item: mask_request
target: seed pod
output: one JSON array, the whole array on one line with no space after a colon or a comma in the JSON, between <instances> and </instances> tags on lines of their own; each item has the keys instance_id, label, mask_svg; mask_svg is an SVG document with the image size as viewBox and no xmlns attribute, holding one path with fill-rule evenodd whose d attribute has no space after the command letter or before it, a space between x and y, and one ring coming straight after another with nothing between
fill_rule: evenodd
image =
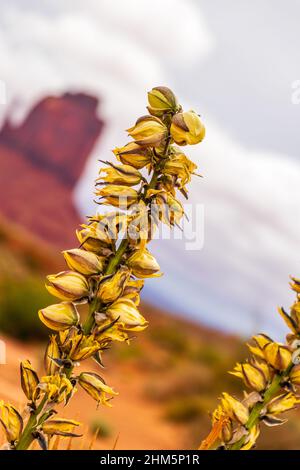
<instances>
[{"instance_id":1,"label":"seed pod","mask_svg":"<svg viewBox=\"0 0 300 470\"><path fill-rule=\"evenodd\" d=\"M121 298L117 300L107 308L106 313L112 320L117 320L123 325L124 329L129 329L133 331L141 331L146 328L148 323L138 310L136 306L132 300L125 298Z\"/></svg>"},{"instance_id":2,"label":"seed pod","mask_svg":"<svg viewBox=\"0 0 300 470\"><path fill-rule=\"evenodd\" d=\"M142 117L137 120L135 125L127 130L130 136L134 139L135 143L141 146L148 147L148 146L155 147L159 147L166 138L168 132L166 127L160 119L154 116L147 116Z\"/></svg>"},{"instance_id":3,"label":"seed pod","mask_svg":"<svg viewBox=\"0 0 300 470\"><path fill-rule=\"evenodd\" d=\"M23 426L23 420L16 408L9 404L5 404L2 400L0 403L0 410L1 414L0 421L4 429L6 436L8 442L12 444L19 439L22 432Z\"/></svg>"},{"instance_id":4,"label":"seed pod","mask_svg":"<svg viewBox=\"0 0 300 470\"><path fill-rule=\"evenodd\" d=\"M100 176L97 181L102 181L109 184L118 185L133 186L139 184L143 178L141 173L136 169L132 166L126 164L124 165L112 165L111 163L111 167L105 168L101 168L100 172ZM101 176L101 173L105 173L105 176Z\"/></svg>"},{"instance_id":5,"label":"seed pod","mask_svg":"<svg viewBox=\"0 0 300 470\"><path fill-rule=\"evenodd\" d=\"M87 279L82 275L74 271L65 271L59 273L55 275L51 275L47 276L47 280L46 287L49 293L61 299L61 300L70 301L80 300L88 297L90 288Z\"/></svg>"},{"instance_id":6,"label":"seed pod","mask_svg":"<svg viewBox=\"0 0 300 470\"><path fill-rule=\"evenodd\" d=\"M129 258L127 262L128 267L132 270L133 275L139 278L157 277L161 276L160 269L160 267L157 262L153 255L150 254L148 250L144 249L142 250L138 250L133 253Z\"/></svg>"},{"instance_id":7,"label":"seed pod","mask_svg":"<svg viewBox=\"0 0 300 470\"><path fill-rule=\"evenodd\" d=\"M89 373L85 372L80 374L78 381L81 387L97 402L107 406L111 406L109 400L105 395L108 394L114 396L118 395L112 388L105 384L103 380L98 374L94 373Z\"/></svg>"},{"instance_id":8,"label":"seed pod","mask_svg":"<svg viewBox=\"0 0 300 470\"><path fill-rule=\"evenodd\" d=\"M82 274L87 276L91 275L95 275L101 273L104 267L104 258L98 256L94 253L92 253L83 249L73 249L69 250L63 251L64 259L65 257L66 262L70 269L77 271Z\"/></svg>"},{"instance_id":9,"label":"seed pod","mask_svg":"<svg viewBox=\"0 0 300 470\"><path fill-rule=\"evenodd\" d=\"M176 114L173 116L170 130L173 140L179 145L192 145L196 144L200 142L204 139L205 135L205 128L199 116L193 111L189 111Z\"/></svg>"},{"instance_id":10,"label":"seed pod","mask_svg":"<svg viewBox=\"0 0 300 470\"><path fill-rule=\"evenodd\" d=\"M97 296L101 301L103 303L109 303L113 302L122 295L125 286L130 276L130 270L125 266L123 266L111 277L100 282L99 290L98 291Z\"/></svg>"},{"instance_id":11,"label":"seed pod","mask_svg":"<svg viewBox=\"0 0 300 470\"><path fill-rule=\"evenodd\" d=\"M148 94L148 99L149 105L147 108L150 114L154 116L161 117L165 114L172 113L176 112L179 108L176 97L172 91L168 88L163 86L159 86L152 89Z\"/></svg>"},{"instance_id":12,"label":"seed pod","mask_svg":"<svg viewBox=\"0 0 300 470\"><path fill-rule=\"evenodd\" d=\"M282 371L288 367L291 362L292 355L290 350L286 346L273 342L265 345L263 349L264 355L267 362L273 367L277 370Z\"/></svg>"},{"instance_id":13,"label":"seed pod","mask_svg":"<svg viewBox=\"0 0 300 470\"><path fill-rule=\"evenodd\" d=\"M53 375L58 371L59 367L55 362L56 359L60 359L60 352L55 335L51 335L46 349L45 351L44 360L44 366L47 374L49 375Z\"/></svg>"},{"instance_id":14,"label":"seed pod","mask_svg":"<svg viewBox=\"0 0 300 470\"><path fill-rule=\"evenodd\" d=\"M125 186L112 185L108 185L98 190L96 194L101 197L105 199L105 204L113 205L113 206L125 209L129 207L134 203L138 201L138 193L135 189Z\"/></svg>"},{"instance_id":15,"label":"seed pod","mask_svg":"<svg viewBox=\"0 0 300 470\"><path fill-rule=\"evenodd\" d=\"M77 310L74 304L69 302L61 302L63 303L51 305L43 309L39 310L38 314L40 319L47 327L56 331L66 330L72 326L78 324L79 320L79 315Z\"/></svg>"},{"instance_id":16,"label":"seed pod","mask_svg":"<svg viewBox=\"0 0 300 470\"><path fill-rule=\"evenodd\" d=\"M46 434L52 436L52 435L56 435L74 437L79 437L82 435L74 434L72 429L76 426L78 426L82 423L72 420L63 418L55 418L53 419L48 420L42 424L42 431Z\"/></svg>"},{"instance_id":17,"label":"seed pod","mask_svg":"<svg viewBox=\"0 0 300 470\"><path fill-rule=\"evenodd\" d=\"M221 404L223 409L224 409L225 413L227 413L230 418L235 420L239 422L240 424L244 425L248 421L249 415L249 411L247 407L242 403L241 402L230 395L226 393L223 393L222 398Z\"/></svg>"},{"instance_id":18,"label":"seed pod","mask_svg":"<svg viewBox=\"0 0 300 470\"><path fill-rule=\"evenodd\" d=\"M142 169L151 162L151 153L146 147L142 147L134 142L130 142L123 147L114 149L113 152L118 159L120 161L124 164L132 166L137 169Z\"/></svg>"},{"instance_id":19,"label":"seed pod","mask_svg":"<svg viewBox=\"0 0 300 470\"><path fill-rule=\"evenodd\" d=\"M289 393L285 393L278 396L269 403L267 407L267 413L276 415L292 409L297 405L300 401L293 393L287 392Z\"/></svg>"},{"instance_id":20,"label":"seed pod","mask_svg":"<svg viewBox=\"0 0 300 470\"><path fill-rule=\"evenodd\" d=\"M25 360L20 363L20 368L21 384L23 391L27 398L29 400L33 402L39 397L39 391L38 387L39 381L38 376L34 369L33 369L31 364L29 360Z\"/></svg>"}]
</instances>

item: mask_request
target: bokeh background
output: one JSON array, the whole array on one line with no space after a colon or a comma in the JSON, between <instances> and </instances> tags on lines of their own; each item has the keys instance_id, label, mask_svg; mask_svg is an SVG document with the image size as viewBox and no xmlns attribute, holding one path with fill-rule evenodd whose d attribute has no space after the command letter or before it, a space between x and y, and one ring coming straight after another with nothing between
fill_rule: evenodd
<instances>
[{"instance_id":1,"label":"bokeh background","mask_svg":"<svg viewBox=\"0 0 300 470\"><path fill-rule=\"evenodd\" d=\"M285 5L278 0L163 0L117 0L113 2L106 0L12 0L0 3L0 332L7 345L7 365L0 365L0 380L2 397L22 403L18 382L18 360L28 357L41 366L41 344L47 332L37 321L36 309L53 301L43 288L44 274L64 268L59 251L76 245L74 230L93 210L93 183L99 167L98 159L111 159L111 148L127 143L125 130L145 111L146 91L157 85L167 85L175 91L184 106L200 113L207 127L207 137L201 146L186 150L197 163L204 179L195 179L190 188L190 203L204 206L204 244L201 250L188 250L182 240L154 240L152 248L165 274L160 280L149 280L144 290L144 313L150 320L150 326L129 348L123 345L109 353L104 374L110 384L120 391L112 410L96 410L92 401L80 394L71 411L83 420L91 436L98 427L100 431L95 447L112 449L118 437L116 448L194 448L209 428L209 413L223 388L239 393L240 385L225 372L245 354L243 340L255 332L263 331L282 340L286 330L276 312L276 305L290 305L293 299L288 286L288 275L300 276L299 245L300 161L299 157L300 63L299 1L291 0ZM285 428L265 432L261 448L300 448L300 422L296 415Z\"/></svg>"}]
</instances>

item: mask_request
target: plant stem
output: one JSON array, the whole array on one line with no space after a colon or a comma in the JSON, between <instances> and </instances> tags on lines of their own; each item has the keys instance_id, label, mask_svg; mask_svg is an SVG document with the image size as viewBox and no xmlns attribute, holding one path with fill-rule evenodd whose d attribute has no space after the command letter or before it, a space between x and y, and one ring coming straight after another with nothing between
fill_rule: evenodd
<instances>
[{"instance_id":1,"label":"plant stem","mask_svg":"<svg viewBox=\"0 0 300 470\"><path fill-rule=\"evenodd\" d=\"M252 427L256 425L259 420L261 412L263 409L279 391L281 387L281 383L284 376L288 375L288 374L293 366L291 363L286 370L281 374L276 374L273 379L270 385L266 391L264 395L263 401L256 404L253 408L251 412L248 420L245 426L249 432L252 428ZM239 441L230 446L228 450L240 450L244 443L247 436L243 436Z\"/></svg>"},{"instance_id":2,"label":"plant stem","mask_svg":"<svg viewBox=\"0 0 300 470\"><path fill-rule=\"evenodd\" d=\"M38 423L38 417L42 410L47 400L47 396L44 396L36 410L33 412L28 420L27 424L16 447L16 450L27 450L28 448L31 444L34 439L33 435L32 434L34 428Z\"/></svg>"}]
</instances>

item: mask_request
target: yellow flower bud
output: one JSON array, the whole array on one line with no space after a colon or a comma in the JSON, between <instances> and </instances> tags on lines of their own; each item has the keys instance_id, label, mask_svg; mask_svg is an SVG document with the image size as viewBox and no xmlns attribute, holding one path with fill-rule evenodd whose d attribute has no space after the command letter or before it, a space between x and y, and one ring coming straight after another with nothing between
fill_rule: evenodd
<instances>
[{"instance_id":1,"label":"yellow flower bud","mask_svg":"<svg viewBox=\"0 0 300 470\"><path fill-rule=\"evenodd\" d=\"M192 145L197 144L203 140L205 136L205 128L199 116L193 111L189 111L176 114L173 116L170 130L173 140L179 145Z\"/></svg>"},{"instance_id":2,"label":"yellow flower bud","mask_svg":"<svg viewBox=\"0 0 300 470\"><path fill-rule=\"evenodd\" d=\"M42 431L47 435L53 436L54 435L58 435L68 437L66 436L73 437L79 437L82 435L74 434L73 430L75 426L79 426L81 423L78 422L73 420L62 418L52 418L52 419L45 421L42 425Z\"/></svg>"},{"instance_id":3,"label":"yellow flower bud","mask_svg":"<svg viewBox=\"0 0 300 470\"><path fill-rule=\"evenodd\" d=\"M107 398L106 394L114 396L118 395L112 388L105 384L103 380L98 374L94 373L81 373L78 381L81 387L97 402L107 406L112 406L109 402L110 399Z\"/></svg>"},{"instance_id":4,"label":"yellow flower bud","mask_svg":"<svg viewBox=\"0 0 300 470\"><path fill-rule=\"evenodd\" d=\"M20 363L21 386L25 395L26 395L27 399L34 402L39 396L39 391L38 386L39 382L38 375L32 367L30 361L26 360Z\"/></svg>"},{"instance_id":5,"label":"yellow flower bud","mask_svg":"<svg viewBox=\"0 0 300 470\"><path fill-rule=\"evenodd\" d=\"M112 304L107 308L106 313L112 320L118 320L122 325L124 329L129 329L133 331L141 331L146 328L148 323L142 315L141 315L133 301L127 298L120 298Z\"/></svg>"},{"instance_id":6,"label":"yellow flower bud","mask_svg":"<svg viewBox=\"0 0 300 470\"><path fill-rule=\"evenodd\" d=\"M226 393L223 393L221 404L221 405L225 412L230 418L239 422L240 424L245 425L248 420L249 416L249 411L247 407L242 403L241 402L230 395Z\"/></svg>"},{"instance_id":7,"label":"yellow flower bud","mask_svg":"<svg viewBox=\"0 0 300 470\"><path fill-rule=\"evenodd\" d=\"M124 164L132 166L137 169L142 169L151 162L151 154L147 148L140 146L134 142L130 142L123 147L114 149L113 152L118 159L120 161Z\"/></svg>"},{"instance_id":8,"label":"yellow flower bud","mask_svg":"<svg viewBox=\"0 0 300 470\"><path fill-rule=\"evenodd\" d=\"M47 280L46 287L50 294L54 295L62 300L68 301L68 300L72 301L79 300L89 297L89 284L86 278L82 275L76 272L72 271L65 271L59 273L55 275L51 275L47 276Z\"/></svg>"},{"instance_id":9,"label":"yellow flower bud","mask_svg":"<svg viewBox=\"0 0 300 470\"><path fill-rule=\"evenodd\" d=\"M192 173L197 169L197 165L192 162L188 157L179 150L175 149L174 153L172 154L170 158L165 164L162 170L162 174L174 177L180 181L180 185L179 188L181 188L185 185L190 182Z\"/></svg>"},{"instance_id":10,"label":"yellow flower bud","mask_svg":"<svg viewBox=\"0 0 300 470\"><path fill-rule=\"evenodd\" d=\"M111 205L125 209L129 207L134 203L138 201L139 195L137 191L131 187L114 185L108 185L98 190L96 194L100 197L105 199L105 204Z\"/></svg>"},{"instance_id":11,"label":"yellow flower bud","mask_svg":"<svg viewBox=\"0 0 300 470\"><path fill-rule=\"evenodd\" d=\"M101 273L104 267L104 262L105 258L100 257L95 254L90 252L83 249L73 249L64 251L63 252L64 257L69 268L78 272L84 275L93 275Z\"/></svg>"},{"instance_id":12,"label":"yellow flower bud","mask_svg":"<svg viewBox=\"0 0 300 470\"><path fill-rule=\"evenodd\" d=\"M0 402L0 410L1 414L0 417L0 421L4 429L6 435L7 441L11 444L18 440L22 432L23 426L23 421L21 416L14 406L9 404L5 404L2 402Z\"/></svg>"},{"instance_id":13,"label":"yellow flower bud","mask_svg":"<svg viewBox=\"0 0 300 470\"><path fill-rule=\"evenodd\" d=\"M47 374L49 375L53 375L58 371L59 367L55 362L55 359L60 359L60 352L55 335L51 335L46 349L45 351L44 360L44 366Z\"/></svg>"},{"instance_id":14,"label":"yellow flower bud","mask_svg":"<svg viewBox=\"0 0 300 470\"><path fill-rule=\"evenodd\" d=\"M140 280L129 280L126 284L125 288L123 292L123 298L127 298L131 300L135 303L136 306L138 306L140 302L140 296L139 294L144 285L144 281L139 279Z\"/></svg>"},{"instance_id":15,"label":"yellow flower bud","mask_svg":"<svg viewBox=\"0 0 300 470\"><path fill-rule=\"evenodd\" d=\"M159 117L163 116L164 114L176 112L179 108L176 97L172 91L168 88L163 86L159 86L152 89L148 94L148 99L149 105L147 108L150 114Z\"/></svg>"},{"instance_id":16,"label":"yellow flower bud","mask_svg":"<svg viewBox=\"0 0 300 470\"><path fill-rule=\"evenodd\" d=\"M123 266L112 276L108 278L104 278L104 280L100 282L99 288L97 296L101 301L103 303L110 303L114 301L122 295L125 286L130 276L130 271L127 267Z\"/></svg>"},{"instance_id":17,"label":"yellow flower bud","mask_svg":"<svg viewBox=\"0 0 300 470\"><path fill-rule=\"evenodd\" d=\"M287 392L289 393L285 393L278 396L269 403L267 407L267 413L276 415L292 409L297 405L300 401L293 393Z\"/></svg>"},{"instance_id":18,"label":"yellow flower bud","mask_svg":"<svg viewBox=\"0 0 300 470\"><path fill-rule=\"evenodd\" d=\"M78 324L79 320L79 315L76 308L73 303L67 302L61 302L63 303L51 305L43 309L39 310L38 314L40 319L47 327L56 331L64 330L69 328L73 325Z\"/></svg>"},{"instance_id":19,"label":"yellow flower bud","mask_svg":"<svg viewBox=\"0 0 300 470\"><path fill-rule=\"evenodd\" d=\"M300 364L298 365L294 365L289 374L289 377L293 385L299 386L300 384Z\"/></svg>"},{"instance_id":20,"label":"yellow flower bud","mask_svg":"<svg viewBox=\"0 0 300 470\"><path fill-rule=\"evenodd\" d=\"M248 434L245 439L244 444L241 448L240 450L251 450L253 447L255 445L260 433L260 429L259 425L255 425L250 429Z\"/></svg>"},{"instance_id":21,"label":"yellow flower bud","mask_svg":"<svg viewBox=\"0 0 300 470\"><path fill-rule=\"evenodd\" d=\"M290 350L286 346L273 342L265 345L263 349L264 355L267 362L273 367L277 370L282 371L286 369L290 364L292 355Z\"/></svg>"},{"instance_id":22,"label":"yellow flower bud","mask_svg":"<svg viewBox=\"0 0 300 470\"><path fill-rule=\"evenodd\" d=\"M71 360L76 361L81 361L93 356L100 348L99 344L93 335L86 336L81 333L73 336L69 339L68 349L69 348L68 356Z\"/></svg>"},{"instance_id":23,"label":"yellow flower bud","mask_svg":"<svg viewBox=\"0 0 300 470\"><path fill-rule=\"evenodd\" d=\"M143 116L137 120L135 125L127 130L129 134L134 140L136 144L147 147L148 146L155 147L160 146L167 136L167 128L160 119L154 116Z\"/></svg>"},{"instance_id":24,"label":"yellow flower bud","mask_svg":"<svg viewBox=\"0 0 300 470\"><path fill-rule=\"evenodd\" d=\"M101 168L100 172L100 176L97 181L103 181L110 184L119 185L132 186L136 185L140 183L143 177L141 173L136 169L132 166L126 164L122 165L112 165L111 163L111 167L105 168ZM101 173L105 173L105 176L101 176Z\"/></svg>"},{"instance_id":25,"label":"yellow flower bud","mask_svg":"<svg viewBox=\"0 0 300 470\"><path fill-rule=\"evenodd\" d=\"M242 379L247 386L252 389L259 392L263 391L266 388L267 382L266 378L262 370L254 365L249 363L242 364L237 364L233 372L230 372L230 374Z\"/></svg>"},{"instance_id":26,"label":"yellow flower bud","mask_svg":"<svg viewBox=\"0 0 300 470\"><path fill-rule=\"evenodd\" d=\"M152 215L156 215L162 222L172 227L175 223L178 224L184 214L184 210L182 204L175 198L169 193L164 191L158 190L151 190L147 192L147 196L149 197L153 196L153 202L151 207Z\"/></svg>"},{"instance_id":27,"label":"yellow flower bud","mask_svg":"<svg viewBox=\"0 0 300 470\"><path fill-rule=\"evenodd\" d=\"M157 262L153 255L150 254L148 250L144 249L142 250L138 250L133 253L128 259L127 264L132 271L133 275L139 278L157 277L161 276L160 269L160 267Z\"/></svg>"},{"instance_id":28,"label":"yellow flower bud","mask_svg":"<svg viewBox=\"0 0 300 470\"><path fill-rule=\"evenodd\" d=\"M76 391L73 386L69 379L63 374L56 373L58 374L47 376L42 377L39 386L41 392L46 394L49 401L59 403L63 402L66 403L71 395Z\"/></svg>"},{"instance_id":29,"label":"yellow flower bud","mask_svg":"<svg viewBox=\"0 0 300 470\"><path fill-rule=\"evenodd\" d=\"M255 346L248 344L247 345L251 353L256 356L262 359L265 359L265 357L263 349L265 345L273 342L271 338L270 339L267 335L261 334L256 336L252 338L255 343Z\"/></svg>"}]
</instances>

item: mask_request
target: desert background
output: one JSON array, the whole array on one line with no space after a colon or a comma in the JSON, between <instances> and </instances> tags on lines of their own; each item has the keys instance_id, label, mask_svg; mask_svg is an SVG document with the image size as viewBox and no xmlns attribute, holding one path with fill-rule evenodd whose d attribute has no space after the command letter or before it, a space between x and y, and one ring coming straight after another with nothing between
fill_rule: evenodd
<instances>
[{"instance_id":1,"label":"desert background","mask_svg":"<svg viewBox=\"0 0 300 470\"><path fill-rule=\"evenodd\" d=\"M197 250L187 250L185 240L154 240L153 248L164 273L163 279L150 279L144 291L142 310L149 323L148 330L135 336L130 345L116 345L104 358L105 369L100 372L119 394L113 401L113 408L96 407L91 398L78 391L78 396L63 413L82 422L87 438L70 441L66 438L55 444L60 447L107 449L195 449L210 428L210 415L222 390L240 395L242 384L226 372L247 355L245 340L255 333L263 332L282 340L287 332L276 312L277 305L289 306L293 299L288 287L289 275L300 276L299 249L300 244L299 209L300 192L299 125L300 105L294 95L300 75L300 35L298 30L299 4L292 0L285 7L280 1L241 2L237 0L220 1L167 0L163 3L129 0L111 2L93 0L25 2L14 0L0 4L0 339L6 344L6 364L0 364L0 397L20 407L24 406L19 384L19 360L28 359L41 371L46 331L37 318L37 310L55 301L44 289L45 275L65 269L61 250L77 246L75 230L93 210L93 186L99 166L98 159L111 159L111 149L127 142L125 130L146 107L146 91L157 85L171 86L186 106L192 105L200 113L207 127L207 138L199 150L187 150L199 166L203 179L195 179L190 190L192 207L201 202L205 210L203 247ZM260 436L258 449L300 449L300 414L294 412L285 427L270 428Z\"/></svg>"}]
</instances>

